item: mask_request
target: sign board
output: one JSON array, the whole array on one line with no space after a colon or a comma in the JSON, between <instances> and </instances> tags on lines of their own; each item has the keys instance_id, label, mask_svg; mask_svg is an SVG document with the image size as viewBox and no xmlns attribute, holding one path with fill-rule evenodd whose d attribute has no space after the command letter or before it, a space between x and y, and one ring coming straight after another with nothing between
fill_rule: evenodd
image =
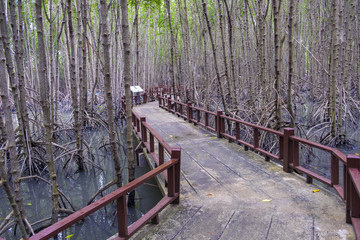
<instances>
[{"instance_id":1,"label":"sign board","mask_svg":"<svg viewBox=\"0 0 360 240\"><path fill-rule=\"evenodd\" d=\"M140 93L145 91L139 86L130 86L130 91L133 93Z\"/></svg>"}]
</instances>

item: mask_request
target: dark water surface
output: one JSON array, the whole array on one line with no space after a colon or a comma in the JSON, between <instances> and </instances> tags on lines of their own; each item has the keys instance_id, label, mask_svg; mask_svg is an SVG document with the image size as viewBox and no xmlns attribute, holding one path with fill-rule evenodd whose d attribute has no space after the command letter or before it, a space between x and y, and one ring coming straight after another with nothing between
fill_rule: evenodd
<instances>
[{"instance_id":1,"label":"dark water surface","mask_svg":"<svg viewBox=\"0 0 360 240\"><path fill-rule=\"evenodd\" d=\"M92 148L95 159L91 164L87 172L75 172L71 168L63 169L64 164L58 160L57 165L57 169L59 189L70 198L72 205L78 210L86 206L88 201L97 191L100 188L113 179L114 173L113 163L111 157L110 150L105 148L99 149L102 140L101 137L93 137L87 136ZM112 203L89 216L83 221L66 230L58 235L58 239L66 239L77 240L87 239L94 240L105 239L117 233L116 203ZM51 215L51 191L50 187L47 183L34 179L23 181L22 186L24 197L24 202L27 216L31 224L46 219L48 219L33 226L34 230L39 230L44 226L49 223ZM128 216L128 225L134 222L154 206L162 197L161 192L155 180L153 179L136 189L136 199L135 208L129 209ZM12 211L3 188L0 188L0 224L7 215ZM8 240L21 238L19 230L13 227L0 236ZM136 169L136 178L151 170L143 159L140 165ZM112 186L101 195L103 196L115 190L117 186ZM48 174L41 176L45 179L49 179ZM64 200L66 207L71 209L68 203ZM123 168L127 168L123 157ZM128 179L125 171L123 179Z\"/></svg>"}]
</instances>

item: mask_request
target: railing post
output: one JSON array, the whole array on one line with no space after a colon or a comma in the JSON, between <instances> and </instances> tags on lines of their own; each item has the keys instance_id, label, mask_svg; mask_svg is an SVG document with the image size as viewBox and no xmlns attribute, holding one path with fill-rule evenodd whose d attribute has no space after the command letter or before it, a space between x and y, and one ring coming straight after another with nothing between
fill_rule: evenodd
<instances>
[{"instance_id":1,"label":"railing post","mask_svg":"<svg viewBox=\"0 0 360 240\"><path fill-rule=\"evenodd\" d=\"M135 100L135 104L133 105L138 105L138 96L136 95L134 96Z\"/></svg>"},{"instance_id":2,"label":"railing post","mask_svg":"<svg viewBox=\"0 0 360 240\"><path fill-rule=\"evenodd\" d=\"M128 235L127 215L126 198L126 196L121 196L121 197L117 199L117 211L118 229L118 234L120 238L124 238L127 239Z\"/></svg>"},{"instance_id":3,"label":"railing post","mask_svg":"<svg viewBox=\"0 0 360 240\"><path fill-rule=\"evenodd\" d=\"M162 100L160 95L157 95L159 106L160 108L161 106L161 100Z\"/></svg>"},{"instance_id":4,"label":"railing post","mask_svg":"<svg viewBox=\"0 0 360 240\"><path fill-rule=\"evenodd\" d=\"M259 148L259 132L257 128L254 128L253 130L254 146L254 150L256 150L256 148Z\"/></svg>"},{"instance_id":5,"label":"railing post","mask_svg":"<svg viewBox=\"0 0 360 240\"><path fill-rule=\"evenodd\" d=\"M143 96L143 103L147 103L147 93L145 92Z\"/></svg>"},{"instance_id":6,"label":"railing post","mask_svg":"<svg viewBox=\"0 0 360 240\"><path fill-rule=\"evenodd\" d=\"M145 126L144 125L145 121L146 123L146 119L145 117L141 117L140 119L141 123L141 134L142 140L144 143L147 142L147 130Z\"/></svg>"},{"instance_id":7,"label":"railing post","mask_svg":"<svg viewBox=\"0 0 360 240\"><path fill-rule=\"evenodd\" d=\"M154 152L154 136L150 131L150 152Z\"/></svg>"},{"instance_id":8,"label":"railing post","mask_svg":"<svg viewBox=\"0 0 360 240\"><path fill-rule=\"evenodd\" d=\"M135 121L136 118L133 112L131 112L132 116L132 122L134 127L136 127L136 119Z\"/></svg>"},{"instance_id":9,"label":"railing post","mask_svg":"<svg viewBox=\"0 0 360 240\"><path fill-rule=\"evenodd\" d=\"M209 125L209 116L208 112L205 112L205 126L208 127Z\"/></svg>"},{"instance_id":10,"label":"railing post","mask_svg":"<svg viewBox=\"0 0 360 240\"><path fill-rule=\"evenodd\" d=\"M178 160L178 163L174 165L174 177L173 175L174 181L173 185L174 189L174 193L176 194L179 194L177 198L171 203L174 204L179 204L180 200L180 172L181 154L181 149L179 148L174 148L176 149L172 149L171 158L171 159L175 159ZM169 175L168 174L168 179L170 179Z\"/></svg>"},{"instance_id":11,"label":"railing post","mask_svg":"<svg viewBox=\"0 0 360 240\"><path fill-rule=\"evenodd\" d=\"M240 123L238 122L235 123L236 136L236 140L239 140L240 138Z\"/></svg>"},{"instance_id":12,"label":"railing post","mask_svg":"<svg viewBox=\"0 0 360 240\"><path fill-rule=\"evenodd\" d=\"M293 153L292 142L290 139L290 137L294 135L294 129L292 128L285 128L284 131L283 149L284 153L283 166L283 171L284 171L288 173L292 172L293 170L290 166L291 161L292 163Z\"/></svg>"},{"instance_id":13,"label":"railing post","mask_svg":"<svg viewBox=\"0 0 360 240\"><path fill-rule=\"evenodd\" d=\"M159 142L158 150L159 152L159 166L163 164L164 162L164 149L163 145Z\"/></svg>"},{"instance_id":14,"label":"railing post","mask_svg":"<svg viewBox=\"0 0 360 240\"><path fill-rule=\"evenodd\" d=\"M220 138L222 137L222 131L221 116L223 112L221 111L217 111L216 120L216 125L217 137Z\"/></svg>"},{"instance_id":15,"label":"railing post","mask_svg":"<svg viewBox=\"0 0 360 240\"><path fill-rule=\"evenodd\" d=\"M331 157L331 182L332 186L340 184L339 183L339 161L332 152Z\"/></svg>"},{"instance_id":16,"label":"railing post","mask_svg":"<svg viewBox=\"0 0 360 240\"><path fill-rule=\"evenodd\" d=\"M351 223L351 217L360 217L360 198L357 192L351 179L350 173L349 169L354 168L360 170L360 157L356 155L350 154L348 155L347 156L347 171L346 175L345 184L346 206L346 221L347 223Z\"/></svg>"},{"instance_id":17,"label":"railing post","mask_svg":"<svg viewBox=\"0 0 360 240\"><path fill-rule=\"evenodd\" d=\"M177 110L177 104L174 100L174 114L177 115L178 115Z\"/></svg>"},{"instance_id":18,"label":"railing post","mask_svg":"<svg viewBox=\"0 0 360 240\"><path fill-rule=\"evenodd\" d=\"M197 122L200 123L201 117L200 113L201 115L201 112L198 108L197 113Z\"/></svg>"},{"instance_id":19,"label":"railing post","mask_svg":"<svg viewBox=\"0 0 360 240\"><path fill-rule=\"evenodd\" d=\"M171 112L171 97L168 97L168 105L167 108L168 106L168 111Z\"/></svg>"},{"instance_id":20,"label":"railing post","mask_svg":"<svg viewBox=\"0 0 360 240\"><path fill-rule=\"evenodd\" d=\"M192 105L190 101L187 103L187 116L189 123L191 123L192 117Z\"/></svg>"}]
</instances>

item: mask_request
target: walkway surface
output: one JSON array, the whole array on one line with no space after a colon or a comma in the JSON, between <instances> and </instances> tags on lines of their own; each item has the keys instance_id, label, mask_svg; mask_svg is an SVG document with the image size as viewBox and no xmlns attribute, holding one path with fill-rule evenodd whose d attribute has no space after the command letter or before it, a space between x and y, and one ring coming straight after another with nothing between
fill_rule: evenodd
<instances>
[{"instance_id":1,"label":"walkway surface","mask_svg":"<svg viewBox=\"0 0 360 240\"><path fill-rule=\"evenodd\" d=\"M354 232L351 225L345 223L345 205L337 195L327 190L312 184L306 184L302 177L293 173L289 174L282 171L280 166L272 162L265 162L264 158L250 151L244 151L242 147L223 139L219 139L213 134L183 120L159 108L156 102L135 107L136 112L145 117L148 123L173 147L181 147L181 196L179 205L171 205L164 209L160 216L160 222L157 226L149 224L140 230L133 238L138 239L355 239ZM316 188L321 190L313 193Z\"/></svg>"}]
</instances>

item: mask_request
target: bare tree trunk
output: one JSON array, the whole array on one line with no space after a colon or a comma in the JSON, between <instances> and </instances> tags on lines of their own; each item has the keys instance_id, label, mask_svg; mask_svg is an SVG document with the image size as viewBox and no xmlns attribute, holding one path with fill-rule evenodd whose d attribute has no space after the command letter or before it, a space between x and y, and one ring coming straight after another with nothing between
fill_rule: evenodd
<instances>
[{"instance_id":1,"label":"bare tree trunk","mask_svg":"<svg viewBox=\"0 0 360 240\"><path fill-rule=\"evenodd\" d=\"M42 0L36 0L35 7L36 5L36 22L38 41L39 67L39 80L41 84L40 93L40 103L43 111L44 119L45 135L46 153L46 157L49 170L51 186L52 204L52 212L51 223L57 222L58 216L59 207L58 196L59 195L58 188L56 171L53 156L52 142L51 123L51 119L49 99L49 83L47 75L47 67L43 29L42 4Z\"/></svg>"},{"instance_id":2,"label":"bare tree trunk","mask_svg":"<svg viewBox=\"0 0 360 240\"><path fill-rule=\"evenodd\" d=\"M229 94L230 101L230 109L234 108L236 106L233 106L234 102L234 98L231 84L229 78L228 67L227 56L226 52L225 41L223 25L223 15L222 11L221 0L217 0L218 3L219 19L220 32L222 47L223 60L225 75L226 84L227 90L227 94Z\"/></svg>"},{"instance_id":3,"label":"bare tree trunk","mask_svg":"<svg viewBox=\"0 0 360 240\"><path fill-rule=\"evenodd\" d=\"M72 15L72 9L71 0L68 0L67 4L68 20L70 40L70 46L71 54L69 54L70 69L71 87L71 92L73 107L74 128L76 136L76 146L78 150L77 161L80 170L84 170L85 166L84 167L84 162L82 154L82 139L81 134L82 136L79 118L79 112L78 85L76 80L76 76L75 53L75 44L73 24Z\"/></svg>"},{"instance_id":4,"label":"bare tree trunk","mask_svg":"<svg viewBox=\"0 0 360 240\"><path fill-rule=\"evenodd\" d=\"M272 4L274 20L274 35L275 57L275 62L274 66L275 76L275 84L274 88L275 92L274 97L275 95L275 129L280 129L282 120L281 106L280 101L281 97L280 95L281 87L280 89L281 84L280 69L279 65L281 64L279 54L279 30L278 25L279 15L279 11L281 4L281 0L280 0L279 4L277 0L272 0Z\"/></svg>"},{"instance_id":5,"label":"bare tree trunk","mask_svg":"<svg viewBox=\"0 0 360 240\"><path fill-rule=\"evenodd\" d=\"M338 68L337 70L339 54L338 47L338 41L337 37L338 35L337 10L338 12L337 4L337 0L332 0L331 9L332 7L332 12L331 16L332 18L331 23L331 27L332 31L331 34L330 65L331 68L330 73L331 78L330 87L330 100L329 98L330 106L331 129L331 136L336 138L337 134L337 125L336 120L337 122L336 105L336 95L337 81L336 81L338 74Z\"/></svg>"},{"instance_id":6,"label":"bare tree trunk","mask_svg":"<svg viewBox=\"0 0 360 240\"><path fill-rule=\"evenodd\" d=\"M25 156L31 159L30 147L26 143L31 142L31 138L28 113L26 107L26 99L25 80L24 76L23 47L23 33L22 20L23 22L22 15L22 0L18 0L17 6L18 8L18 16L19 24L16 23L16 10L13 2L9 0L9 5L11 16L12 28L15 50L15 57L17 68L18 81L19 97L19 103L21 123L23 127L22 131L24 138L22 139L26 142L23 143L27 151L25 151ZM17 25L19 26L17 29Z\"/></svg>"},{"instance_id":7,"label":"bare tree trunk","mask_svg":"<svg viewBox=\"0 0 360 240\"><path fill-rule=\"evenodd\" d=\"M16 221L19 226L23 239L27 239L28 235L27 234L26 228L22 219L20 211L18 206L15 200L15 197L8 182L7 170L5 164L5 160L2 152L0 152L0 178L2 185L4 188L12 208L13 209ZM0 68L2 68L5 70L5 66L0 66ZM1 69L0 72L1 73L5 72Z\"/></svg>"},{"instance_id":8,"label":"bare tree trunk","mask_svg":"<svg viewBox=\"0 0 360 240\"><path fill-rule=\"evenodd\" d=\"M175 69L174 71L175 65L175 41L172 24L171 17L170 3L169 0L165 0L168 16L169 25L170 31L170 37L171 41L170 46L171 57L170 64L170 75L173 87L174 95L174 100L178 96L176 79L175 76Z\"/></svg>"},{"instance_id":9,"label":"bare tree trunk","mask_svg":"<svg viewBox=\"0 0 360 240\"><path fill-rule=\"evenodd\" d=\"M229 112L226 102L222 84L221 83L221 79L218 65L217 60L216 49L214 40L212 34L210 22L208 16L206 2L206 0L202 0L203 11L206 21L210 38L212 49L214 60L214 65L216 72L216 76L217 78L220 91L222 102L224 110L226 113L230 113Z\"/></svg>"},{"instance_id":10,"label":"bare tree trunk","mask_svg":"<svg viewBox=\"0 0 360 240\"><path fill-rule=\"evenodd\" d=\"M233 108L237 109L238 105L238 101L237 90L238 90L236 84L237 77L235 74L235 65L233 40L233 23L231 13L228 5L227 0L223 0L225 5L226 13L227 11L228 21L228 27L229 47L230 56L231 68L231 73L230 78L232 83L233 99L233 103L232 101L233 107Z\"/></svg>"},{"instance_id":11,"label":"bare tree trunk","mask_svg":"<svg viewBox=\"0 0 360 240\"><path fill-rule=\"evenodd\" d=\"M123 45L123 51L124 71L123 76L124 74L125 89L126 111L126 120L127 124L126 128L127 136L126 134L128 153L128 163L129 179L129 183L135 179L135 167L133 151L132 128L132 115L131 104L130 91L131 77L130 73L131 69L130 56L131 55L130 48L130 38L128 16L128 10L126 0L120 0L121 10L122 37ZM133 191L129 196L129 203L130 205L134 204L134 199L135 195Z\"/></svg>"},{"instance_id":12,"label":"bare tree trunk","mask_svg":"<svg viewBox=\"0 0 360 240\"><path fill-rule=\"evenodd\" d=\"M288 74L288 87L287 91L288 103L288 111L290 115L290 126L294 128L295 128L295 114L293 108L292 94L293 80L293 38L292 34L293 28L293 18L294 4L294 0L289 0L289 11L288 15L289 19L288 26L288 44L289 50L288 69L289 73Z\"/></svg>"},{"instance_id":13,"label":"bare tree trunk","mask_svg":"<svg viewBox=\"0 0 360 240\"><path fill-rule=\"evenodd\" d=\"M21 175L20 171L20 167L17 158L17 154L15 136L15 129L14 129L10 102L8 90L8 81L6 77L5 60L3 50L4 48L3 43L4 41L3 36L8 33L3 34L3 28L1 28L0 33L0 91L2 106L4 113L5 119L4 130L4 134L8 142L8 149L10 161L11 170L13 181L14 197L19 210L22 221L26 221L26 215L23 203L23 197L21 185L20 180ZM1 1L1 6L3 3Z\"/></svg>"},{"instance_id":14,"label":"bare tree trunk","mask_svg":"<svg viewBox=\"0 0 360 240\"><path fill-rule=\"evenodd\" d=\"M109 129L109 136L112 155L116 174L117 182L117 186L120 187L122 186L122 181L121 164L120 157L118 151L118 146L116 138L114 115L114 110L112 92L111 76L110 65L110 37L108 25L108 8L105 0L100 0L101 7L100 8L100 16L102 23L102 35L103 57L103 63L104 83L105 97L107 108L108 121Z\"/></svg>"}]
</instances>

